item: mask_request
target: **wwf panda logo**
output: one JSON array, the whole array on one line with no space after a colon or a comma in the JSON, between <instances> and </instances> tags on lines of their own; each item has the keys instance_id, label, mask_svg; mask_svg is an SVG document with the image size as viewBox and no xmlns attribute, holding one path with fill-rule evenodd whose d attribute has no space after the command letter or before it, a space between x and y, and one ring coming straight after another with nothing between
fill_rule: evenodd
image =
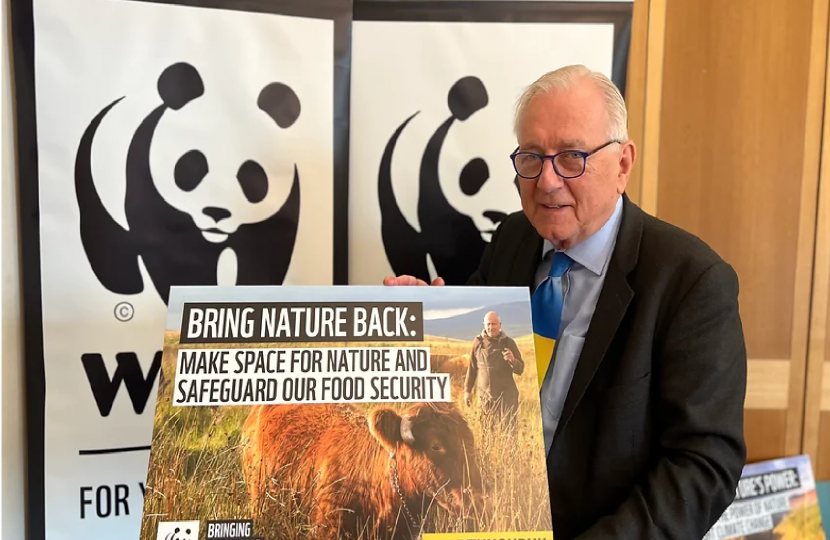
<instances>
[{"instance_id":1,"label":"wwf panda logo","mask_svg":"<svg viewBox=\"0 0 830 540\"><path fill-rule=\"evenodd\" d=\"M161 103L145 116L131 138L126 158L126 190L124 207L128 230L116 222L104 206L93 181L92 148L97 129L106 116L125 96L116 99L103 108L87 126L80 141L75 161L75 185L80 214L80 233L83 247L94 274L102 285L115 294L136 294L145 290L139 264L141 258L156 290L166 305L171 285L217 285L218 260L227 249L233 250L236 260L236 283L240 285L260 285L281 284L287 272L295 245L300 209L299 174L295 163L289 196L276 211L239 216L221 205L200 205L200 212L185 212L168 203L158 190L151 165L151 150L157 128L164 117L186 108L206 92L202 78L195 67L187 63L176 63L164 69L156 83ZM295 92L285 84L274 82L261 89L256 102L257 107L281 129L288 129L300 117L301 103ZM198 148L191 148L180 155L171 170L166 170L182 193L190 193L211 173L211 160ZM262 164L252 158L236 164L236 179L222 178L222 182L234 182L254 209L263 202L272 183Z\"/></svg>"},{"instance_id":2,"label":"wwf panda logo","mask_svg":"<svg viewBox=\"0 0 830 540\"><path fill-rule=\"evenodd\" d=\"M490 209L483 211L483 215L492 223L492 228L481 231L472 218L454 208L442 190L439 175L439 164L442 149L448 134L456 122L464 122L488 105L489 98L483 82L475 76L466 76L456 81L448 91L447 100L450 115L435 131L428 141L422 156L418 173L419 185L417 210L420 232L408 223L397 202L392 187L392 162L397 142L407 126L421 111L416 111L402 122L391 136L385 147L380 164L378 182L378 193L381 216L381 235L386 256L394 273L412 275L429 282L431 277L429 264L431 260L436 275L443 277L447 285L464 284L477 267L488 242L482 237L492 233L507 216L504 212ZM490 178L489 166L483 158L477 157L470 160L461 170L458 180L461 192L469 197L475 195ZM513 183L518 191L518 180L514 177Z\"/></svg>"}]
</instances>

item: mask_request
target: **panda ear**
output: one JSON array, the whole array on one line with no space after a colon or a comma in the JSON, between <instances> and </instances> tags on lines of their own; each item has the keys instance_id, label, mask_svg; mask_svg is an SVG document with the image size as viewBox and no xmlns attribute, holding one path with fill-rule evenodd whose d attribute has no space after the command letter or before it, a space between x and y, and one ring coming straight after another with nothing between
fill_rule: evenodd
<instances>
[{"instance_id":1,"label":"panda ear","mask_svg":"<svg viewBox=\"0 0 830 540\"><path fill-rule=\"evenodd\" d=\"M488 96L487 91L483 83L479 78L472 76L468 76L460 79L454 83L448 93L448 106L453 116L457 119L463 121L468 119L472 114L485 107L488 103Z\"/></svg>"},{"instance_id":2,"label":"panda ear","mask_svg":"<svg viewBox=\"0 0 830 540\"><path fill-rule=\"evenodd\" d=\"M262 90L258 98L257 105L282 128L288 128L296 121L300 114L301 106L299 99L295 92L287 85L280 83L271 83Z\"/></svg>"},{"instance_id":3,"label":"panda ear","mask_svg":"<svg viewBox=\"0 0 830 540\"><path fill-rule=\"evenodd\" d=\"M159 94L166 106L174 110L178 110L191 101L204 94L204 86L201 77L195 67L183 62L170 65L160 75L157 86Z\"/></svg>"}]
</instances>

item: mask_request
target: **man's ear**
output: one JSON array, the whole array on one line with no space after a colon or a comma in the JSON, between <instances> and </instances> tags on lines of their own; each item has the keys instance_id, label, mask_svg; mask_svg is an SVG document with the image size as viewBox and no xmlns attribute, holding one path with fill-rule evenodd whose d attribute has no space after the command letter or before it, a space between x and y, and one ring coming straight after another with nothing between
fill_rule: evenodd
<instances>
[{"instance_id":1,"label":"man's ear","mask_svg":"<svg viewBox=\"0 0 830 540\"><path fill-rule=\"evenodd\" d=\"M401 435L401 418L393 409L382 407L374 410L369 417L369 429L372 434L388 452L395 451L398 444L402 443L403 439Z\"/></svg>"},{"instance_id":2,"label":"man's ear","mask_svg":"<svg viewBox=\"0 0 830 540\"><path fill-rule=\"evenodd\" d=\"M636 149L633 141L629 140L621 144L620 159L619 163L620 169L617 180L617 190L618 194L622 194L625 190L628 182L633 170L636 158Z\"/></svg>"}]
</instances>

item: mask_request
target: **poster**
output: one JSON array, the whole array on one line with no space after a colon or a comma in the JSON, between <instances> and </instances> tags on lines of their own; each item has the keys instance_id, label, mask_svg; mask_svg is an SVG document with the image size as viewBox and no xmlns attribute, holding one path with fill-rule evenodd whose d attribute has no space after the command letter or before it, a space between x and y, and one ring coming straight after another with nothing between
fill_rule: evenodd
<instances>
[{"instance_id":1,"label":"poster","mask_svg":"<svg viewBox=\"0 0 830 540\"><path fill-rule=\"evenodd\" d=\"M421 538L428 540L447 538L543 538L553 539L528 291L524 288L316 287L276 287L173 287L169 306L140 540L252 539Z\"/></svg>"},{"instance_id":2,"label":"poster","mask_svg":"<svg viewBox=\"0 0 830 540\"><path fill-rule=\"evenodd\" d=\"M34 50L27 63L18 52L18 86L24 262L29 426L31 538L50 540L128 538L139 531L166 308L171 284L331 284L335 280L334 250L335 210L335 128L334 95L343 88L336 66L342 54L337 27L351 13L350 2L248 2L249 11L230 9L230 2L199 6L172 3L113 0L36 0L33 4ZM31 68L32 93L26 94L23 73Z\"/></svg>"},{"instance_id":3,"label":"poster","mask_svg":"<svg viewBox=\"0 0 830 540\"><path fill-rule=\"evenodd\" d=\"M825 540L815 480L810 459L807 454L749 464L745 466L736 491L736 498L702 540Z\"/></svg>"},{"instance_id":4,"label":"poster","mask_svg":"<svg viewBox=\"0 0 830 540\"><path fill-rule=\"evenodd\" d=\"M476 267L496 227L511 213L522 209L510 153L517 147L513 127L514 106L524 87L548 71L570 64L583 64L610 77L624 91L628 40L626 29L631 20L631 2L483 2L471 13L463 2L378 2L356 3L352 35L349 192L350 283L379 284L385 276L407 274L429 281L440 275L450 285L464 284Z\"/></svg>"}]
</instances>

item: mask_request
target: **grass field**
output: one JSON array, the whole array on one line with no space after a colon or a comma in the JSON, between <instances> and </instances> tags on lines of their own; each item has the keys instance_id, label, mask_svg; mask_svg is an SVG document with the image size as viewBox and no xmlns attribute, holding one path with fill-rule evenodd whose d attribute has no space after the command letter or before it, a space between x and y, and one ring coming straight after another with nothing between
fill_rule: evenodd
<instances>
[{"instance_id":1,"label":"grass field","mask_svg":"<svg viewBox=\"0 0 830 540\"><path fill-rule=\"evenodd\" d=\"M140 540L155 540L158 521L201 519L244 519L249 517L248 496L240 460L240 432L249 411L249 406L213 407L173 407L171 403L178 345L178 332L166 332L165 348L159 385L159 401L155 412L153 441L145 502L145 515ZM423 343L401 343L227 344L222 348L368 346L430 346L434 372L451 372L453 399L466 416L475 437L477 453L487 496L496 512L476 525L479 530L504 531L550 530L547 484L538 400L538 390L532 338L527 336L516 340L526 364L525 373L515 378L520 394L519 426L517 441L509 440L499 433L488 432L481 427L475 402L471 408L464 405L462 384L471 342L429 336ZM256 519L254 534L267 540L308 538L307 509L300 509L288 498L271 505L271 514ZM434 517L436 530L463 532L436 509ZM368 413L376 404L355 404L357 408ZM409 404L380 404L402 410ZM278 515L274 515L274 508L282 508Z\"/></svg>"}]
</instances>

